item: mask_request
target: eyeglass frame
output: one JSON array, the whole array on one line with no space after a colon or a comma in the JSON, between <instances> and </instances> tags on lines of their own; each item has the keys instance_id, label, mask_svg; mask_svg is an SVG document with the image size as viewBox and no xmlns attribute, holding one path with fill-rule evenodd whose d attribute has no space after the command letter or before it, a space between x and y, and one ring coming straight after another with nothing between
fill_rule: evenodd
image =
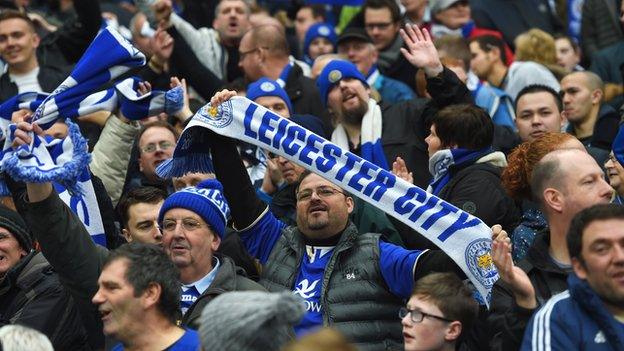
<instances>
[{"instance_id":1,"label":"eyeglass frame","mask_svg":"<svg viewBox=\"0 0 624 351\"><path fill-rule=\"evenodd\" d=\"M140 147L140 151L143 153L148 153L150 154L160 150L164 151L170 149L171 147L175 147L175 143L166 140L162 140L157 143L149 143L146 145L142 147ZM154 146L154 150L150 151L146 149L151 146L152 145ZM169 146L164 146L162 145L167 145Z\"/></svg>"},{"instance_id":2,"label":"eyeglass frame","mask_svg":"<svg viewBox=\"0 0 624 351\"><path fill-rule=\"evenodd\" d=\"M244 59L247 55L252 53L261 49L260 47L256 47L253 49L251 49L247 51L241 52L243 51L239 51L239 61L245 60Z\"/></svg>"},{"instance_id":3,"label":"eyeglass frame","mask_svg":"<svg viewBox=\"0 0 624 351\"><path fill-rule=\"evenodd\" d=\"M311 189L298 190L295 197L297 202L306 202L310 200L313 194L315 194L320 198L327 198L336 194L339 193L345 196L348 196L345 192L330 186L324 185ZM299 198L302 191L309 191L307 190L311 191L308 198L303 199ZM331 189L331 194L327 193L326 194L322 194L317 191L320 189Z\"/></svg>"},{"instance_id":4,"label":"eyeglass frame","mask_svg":"<svg viewBox=\"0 0 624 351\"><path fill-rule=\"evenodd\" d=\"M191 217L186 217L184 218L168 219L164 219L159 226L159 228L163 233L168 232L174 232L180 222L181 222L182 229L186 232L192 232L197 230L205 226L205 227L210 228L207 223L203 223L196 219ZM184 222L185 221L191 220L195 222L189 229ZM165 224L172 222L176 225L170 229L165 228L168 226Z\"/></svg>"},{"instance_id":5,"label":"eyeglass frame","mask_svg":"<svg viewBox=\"0 0 624 351\"><path fill-rule=\"evenodd\" d=\"M414 309L415 310L411 310L405 307L401 307L399 310L398 314L401 319L405 318L409 313L410 317L410 320L414 323L420 323L425 319L423 318L428 317L440 320L449 323L454 322L455 321L444 317L442 317L438 316ZM419 320L415 320L414 316L414 312L418 312L421 316Z\"/></svg>"}]
</instances>

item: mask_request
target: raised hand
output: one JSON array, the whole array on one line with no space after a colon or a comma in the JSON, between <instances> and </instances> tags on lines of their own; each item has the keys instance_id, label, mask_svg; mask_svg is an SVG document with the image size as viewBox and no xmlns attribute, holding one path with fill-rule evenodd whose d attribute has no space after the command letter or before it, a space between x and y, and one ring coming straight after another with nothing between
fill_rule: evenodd
<instances>
[{"instance_id":1,"label":"raised hand","mask_svg":"<svg viewBox=\"0 0 624 351\"><path fill-rule=\"evenodd\" d=\"M158 22L168 26L168 23L173 10L173 8L171 0L161 0L152 5L153 12L154 10L155 17Z\"/></svg>"},{"instance_id":2,"label":"raised hand","mask_svg":"<svg viewBox=\"0 0 624 351\"><path fill-rule=\"evenodd\" d=\"M411 184L413 184L413 176L411 171L410 173L404 161L401 157L397 157L395 161L393 162L392 167L392 173L396 176L410 183Z\"/></svg>"},{"instance_id":3,"label":"raised hand","mask_svg":"<svg viewBox=\"0 0 624 351\"><path fill-rule=\"evenodd\" d=\"M535 295L535 290L528 276L522 269L515 265L512 259L510 239L500 225L496 225L492 227L492 256L493 262L497 269L501 280L507 284L511 288L518 306L528 309L533 309L537 307L537 303Z\"/></svg>"},{"instance_id":4,"label":"raised hand","mask_svg":"<svg viewBox=\"0 0 624 351\"><path fill-rule=\"evenodd\" d=\"M210 102L213 107L216 107L222 103L237 95L237 92L235 91L225 89L217 93L211 98Z\"/></svg>"},{"instance_id":5,"label":"raised hand","mask_svg":"<svg viewBox=\"0 0 624 351\"><path fill-rule=\"evenodd\" d=\"M428 77L433 77L438 75L443 69L438 53L430 36L429 32L426 29L420 30L417 25L410 24L406 24L404 29L400 29L400 33L408 48L402 48L400 49L405 58L414 66L424 69L425 73Z\"/></svg>"},{"instance_id":6,"label":"raised hand","mask_svg":"<svg viewBox=\"0 0 624 351\"><path fill-rule=\"evenodd\" d=\"M166 31L161 25L155 32L154 41L154 54L157 58L159 63L162 65L169 61L174 47L174 40Z\"/></svg>"},{"instance_id":7,"label":"raised hand","mask_svg":"<svg viewBox=\"0 0 624 351\"><path fill-rule=\"evenodd\" d=\"M188 118L192 117L193 113L190 108L189 98L188 93L186 79L179 80L178 77L174 76L170 78L170 88L174 88L179 86L183 88L182 89L184 94L184 104L182 109L175 116L183 122Z\"/></svg>"},{"instance_id":8,"label":"raised hand","mask_svg":"<svg viewBox=\"0 0 624 351\"><path fill-rule=\"evenodd\" d=\"M34 132L37 135L43 136L44 134L43 130L36 123L32 123L24 121L22 121L16 124L17 127L14 133L13 138L12 147L16 148L22 145L29 145L32 141L32 137L30 132Z\"/></svg>"}]
</instances>

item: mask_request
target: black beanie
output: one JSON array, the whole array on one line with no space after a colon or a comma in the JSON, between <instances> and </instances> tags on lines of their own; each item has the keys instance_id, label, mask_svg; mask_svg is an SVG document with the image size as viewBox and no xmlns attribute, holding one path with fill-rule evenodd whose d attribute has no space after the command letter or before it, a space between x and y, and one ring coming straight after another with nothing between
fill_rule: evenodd
<instances>
[{"instance_id":1,"label":"black beanie","mask_svg":"<svg viewBox=\"0 0 624 351\"><path fill-rule=\"evenodd\" d=\"M32 250L33 245L31 236L28 228L20 215L16 212L3 205L0 205L0 227L4 228L10 232L11 232L18 242L20 244L21 248L28 252Z\"/></svg>"}]
</instances>

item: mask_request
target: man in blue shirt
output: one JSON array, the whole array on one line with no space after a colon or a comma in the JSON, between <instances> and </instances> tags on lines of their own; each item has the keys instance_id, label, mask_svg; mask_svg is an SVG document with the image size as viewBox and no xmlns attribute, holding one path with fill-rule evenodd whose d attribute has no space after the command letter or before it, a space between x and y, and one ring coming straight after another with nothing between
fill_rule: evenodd
<instances>
[{"instance_id":1,"label":"man in blue shirt","mask_svg":"<svg viewBox=\"0 0 624 351\"><path fill-rule=\"evenodd\" d=\"M208 131L213 164L217 176L221 181L230 206L233 222L250 254L258 259L263 266L260 283L271 292L289 290L305 299L307 312L301 323L295 327L298 336L323 326L331 326L342 332L361 350L373 350L402 348L402 332L397 313L411 293L415 280L433 271L460 270L442 251L409 250L387 243L379 233L360 233L348 218L354 206L353 198L330 182L313 173L305 172L300 176L296 194L296 226L288 226L274 216L257 196L250 182L243 164L239 161L234 141ZM233 96L234 92L225 91L216 95L211 102L214 107Z\"/></svg>"},{"instance_id":2,"label":"man in blue shirt","mask_svg":"<svg viewBox=\"0 0 624 351\"><path fill-rule=\"evenodd\" d=\"M176 325L179 314L180 289L179 284L179 272L165 253L156 245L133 243L122 246L109 254L98 281L99 289L91 301L98 306L103 324L104 334L122 342L114 347L115 351L127 349L194 351L200 348L199 336L196 331L183 329Z\"/></svg>"}]
</instances>

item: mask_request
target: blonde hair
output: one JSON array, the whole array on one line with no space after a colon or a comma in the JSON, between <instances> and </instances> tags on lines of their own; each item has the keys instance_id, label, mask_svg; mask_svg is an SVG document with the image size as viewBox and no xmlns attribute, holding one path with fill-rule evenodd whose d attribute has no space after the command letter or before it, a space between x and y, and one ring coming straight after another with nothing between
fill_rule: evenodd
<instances>
[{"instance_id":1,"label":"blonde hair","mask_svg":"<svg viewBox=\"0 0 624 351\"><path fill-rule=\"evenodd\" d=\"M518 61L531 61L546 65L556 65L557 61L556 56L556 52L555 39L548 33L542 30L534 28L519 35L515 40L516 51L515 52L515 59Z\"/></svg>"}]
</instances>

